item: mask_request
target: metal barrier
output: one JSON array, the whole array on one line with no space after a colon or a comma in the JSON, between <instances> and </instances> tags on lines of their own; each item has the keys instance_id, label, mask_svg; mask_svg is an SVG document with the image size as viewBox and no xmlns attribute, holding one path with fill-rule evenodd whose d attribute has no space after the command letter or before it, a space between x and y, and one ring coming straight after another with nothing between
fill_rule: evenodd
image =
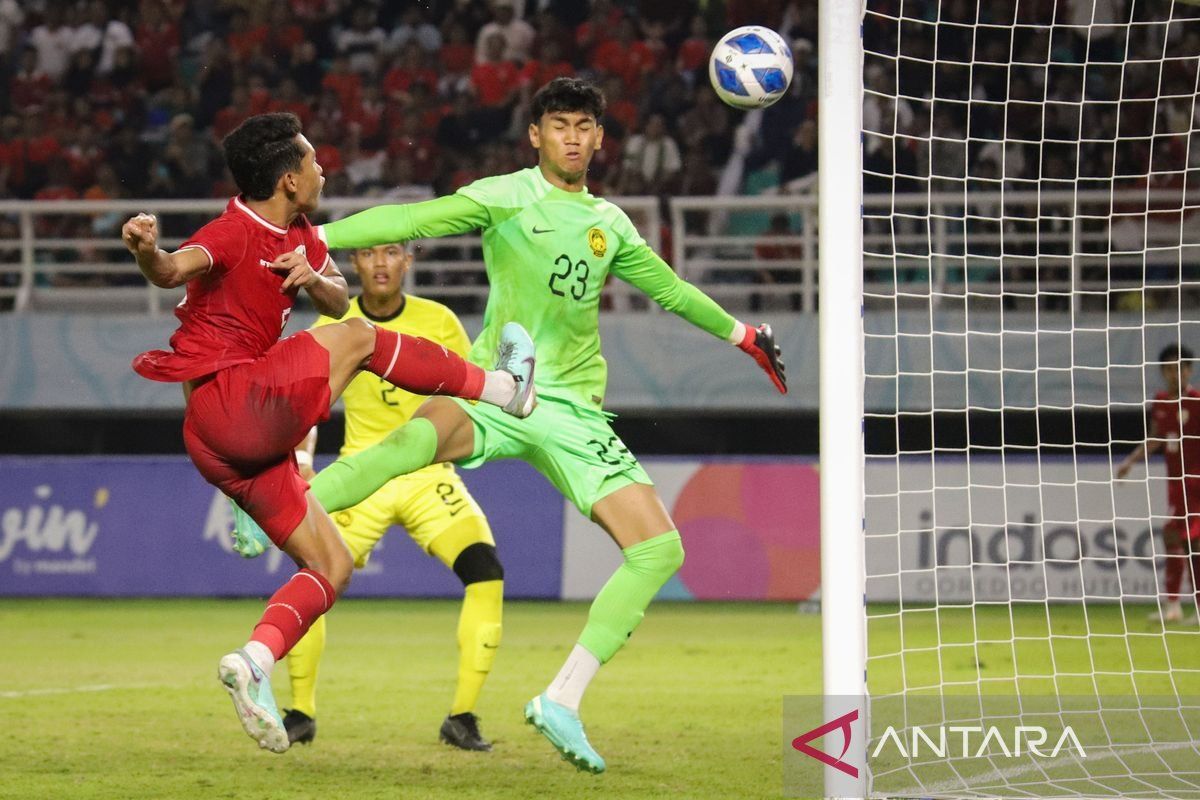
<instances>
[{"instance_id":1,"label":"metal barrier","mask_svg":"<svg viewBox=\"0 0 1200 800\"><path fill-rule=\"evenodd\" d=\"M182 299L183 289L164 290L151 285L142 277L119 236L120 226L131 214L153 212L159 219L161 247L176 248L187 236L223 210L227 201L219 199L191 200L149 200L0 202L0 220L15 220L16 237L6 236L0 226L0 309L27 311L84 309L88 311L141 312L158 315L170 310ZM481 311L488 291L479 235L416 242L424 251L408 278L410 290L468 311ZM651 197L619 198L619 203L654 249L661 249L662 226L658 199ZM387 202L379 198L327 198L322 201L321 214L338 217ZM606 290L608 308L628 308L634 290L617 281Z\"/></svg>"},{"instance_id":2,"label":"metal barrier","mask_svg":"<svg viewBox=\"0 0 1200 800\"><path fill-rule=\"evenodd\" d=\"M866 305L916 302L939 305L964 299L979 303L1016 292L1076 309L1106 306L1116 293L1178 288L1192 263L1192 248L1200 246L1200 230L1184 223L1199 205L1182 191L1137 189L1127 191L940 193L916 192L864 197L864 297ZM183 290L161 290L147 284L126 252L117 232L125 217L142 210L159 215L163 247L172 247L224 208L225 200L0 201L0 307L18 311L82 309L163 313L179 301ZM817 197L813 194L718 197L680 197L669 200L669 225L664 228L657 197L612 198L628 213L651 246L668 258L678 273L733 310L817 310ZM409 289L469 313L481 311L488 292L478 235L424 242ZM614 279L605 290L604 309L637 311L657 308L634 289ZM381 203L381 198L328 198L321 212L339 216Z\"/></svg>"}]
</instances>

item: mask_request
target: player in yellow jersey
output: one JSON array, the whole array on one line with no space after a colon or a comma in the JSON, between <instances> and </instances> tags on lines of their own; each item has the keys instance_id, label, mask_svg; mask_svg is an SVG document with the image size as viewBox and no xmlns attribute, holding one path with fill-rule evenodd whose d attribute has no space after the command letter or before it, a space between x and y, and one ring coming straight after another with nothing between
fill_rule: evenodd
<instances>
[{"instance_id":1,"label":"player in yellow jersey","mask_svg":"<svg viewBox=\"0 0 1200 800\"><path fill-rule=\"evenodd\" d=\"M453 570L466 586L458 628L459 662L457 685L450 711L440 730L440 740L466 750L490 751L492 745L481 735L474 709L501 639L503 574L487 519L451 464L436 464L390 481L361 504L332 515L354 558L356 568L362 568L390 525L401 525L421 548ZM438 302L404 293L402 284L414 257L401 243L354 250L349 259L362 283L362 293L352 301L346 317L363 317L378 327L430 339L463 356L471 348L467 334L452 311ZM426 397L401 390L374 375L364 373L353 380L342 395L345 405L345 440L340 452L343 457L374 445L410 419ZM287 657L293 700L283 720L291 742L312 742L316 732L315 686L326 634L323 616ZM316 428L296 452L304 477L311 478ZM321 316L314 326L330 325L338 320Z\"/></svg>"}]
</instances>

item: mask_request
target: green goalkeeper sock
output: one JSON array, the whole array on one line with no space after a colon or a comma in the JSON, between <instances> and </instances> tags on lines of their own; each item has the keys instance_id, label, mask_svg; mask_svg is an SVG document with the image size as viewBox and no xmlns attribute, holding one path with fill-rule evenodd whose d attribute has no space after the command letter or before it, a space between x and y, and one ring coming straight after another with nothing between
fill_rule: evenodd
<instances>
[{"instance_id":1,"label":"green goalkeeper sock","mask_svg":"<svg viewBox=\"0 0 1200 800\"><path fill-rule=\"evenodd\" d=\"M310 483L311 491L323 508L330 513L355 506L370 496L395 477L413 472L432 463L437 449L437 432L432 422L424 418L416 418L394 431L374 446L355 454L339 459L319 473Z\"/></svg>"},{"instance_id":2,"label":"green goalkeeper sock","mask_svg":"<svg viewBox=\"0 0 1200 800\"><path fill-rule=\"evenodd\" d=\"M592 654L603 664L610 660L623 645L642 620L645 610L659 590L683 564L684 552L678 531L670 531L632 546L623 550L624 562L601 589L590 609L587 623L579 639L579 644Z\"/></svg>"}]
</instances>

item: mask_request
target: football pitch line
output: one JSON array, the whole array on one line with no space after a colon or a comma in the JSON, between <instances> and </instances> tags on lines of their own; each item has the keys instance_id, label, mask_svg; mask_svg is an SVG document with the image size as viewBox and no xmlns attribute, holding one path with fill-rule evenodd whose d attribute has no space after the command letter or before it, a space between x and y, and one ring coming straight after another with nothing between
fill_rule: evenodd
<instances>
[{"instance_id":1,"label":"football pitch line","mask_svg":"<svg viewBox=\"0 0 1200 800\"><path fill-rule=\"evenodd\" d=\"M0 699L20 699L30 697L83 693L168 688L181 688L177 685L158 683L143 683L141 684L101 684L72 687L62 687L46 688L16 691L0 691Z\"/></svg>"}]
</instances>

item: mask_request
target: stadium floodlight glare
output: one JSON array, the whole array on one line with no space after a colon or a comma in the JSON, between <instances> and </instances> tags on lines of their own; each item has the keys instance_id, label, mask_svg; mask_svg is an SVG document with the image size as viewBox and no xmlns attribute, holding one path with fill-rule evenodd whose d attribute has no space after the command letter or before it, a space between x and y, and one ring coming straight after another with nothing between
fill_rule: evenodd
<instances>
[{"instance_id":1,"label":"stadium floodlight glare","mask_svg":"<svg viewBox=\"0 0 1200 800\"><path fill-rule=\"evenodd\" d=\"M1117 481L1116 464L1155 433L1145 425L1147 403L1163 385L1158 353L1172 341L1200 349L1200 29L1200 8L1179 2L965 2L867 0L864 4L825 1L820 5L820 219L822 602L826 695L866 694L864 751L859 791L865 796L1196 797L1200 791L1200 623L1161 620L1168 485L1161 455ZM1074 727L1087 751L1017 768L988 750L984 773L907 746L885 763L870 761L888 725L906 742L914 731L895 722L919 711L927 732L962 723L962 716L930 716L929 697L1007 696L1024 712L1036 704L1050 733ZM1185 619L1197 611L1187 568L1180 597ZM1089 696L1101 707L1080 725L1079 702ZM1182 737L1155 722L1163 712L1175 720ZM986 731L991 720L981 711L974 721Z\"/></svg>"}]
</instances>

